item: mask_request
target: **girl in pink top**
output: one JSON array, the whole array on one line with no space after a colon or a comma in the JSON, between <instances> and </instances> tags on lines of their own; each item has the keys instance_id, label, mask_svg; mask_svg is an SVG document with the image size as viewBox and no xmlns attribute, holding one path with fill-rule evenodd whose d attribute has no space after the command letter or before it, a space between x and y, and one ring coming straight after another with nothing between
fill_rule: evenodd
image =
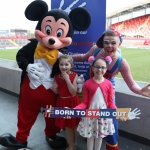
<instances>
[{"instance_id":1,"label":"girl in pink top","mask_svg":"<svg viewBox=\"0 0 150 150\"><path fill-rule=\"evenodd\" d=\"M113 87L110 81L104 78L103 76L106 72L107 69L105 60L101 58L94 60L91 66L91 68L94 74L94 77L86 81L83 88L83 98L82 103L75 107L77 109L101 109L112 108L116 108L112 98L113 96ZM107 136L108 135L112 135L115 131L114 125L112 119L98 118L100 119L94 118L82 118L82 119L79 124L77 130L81 136L86 137L87 139L87 150L93 150L93 148L96 150L100 150L102 141L102 138Z\"/></svg>"}]
</instances>

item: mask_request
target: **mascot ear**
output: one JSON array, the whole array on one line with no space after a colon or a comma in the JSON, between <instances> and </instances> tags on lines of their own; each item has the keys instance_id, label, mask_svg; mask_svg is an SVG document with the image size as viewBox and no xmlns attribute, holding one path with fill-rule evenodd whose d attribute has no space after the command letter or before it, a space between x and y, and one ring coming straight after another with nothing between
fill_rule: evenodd
<instances>
[{"instance_id":1,"label":"mascot ear","mask_svg":"<svg viewBox=\"0 0 150 150\"><path fill-rule=\"evenodd\" d=\"M39 20L44 14L48 12L48 6L46 2L40 0L36 0L34 1L28 5L25 11L25 14L26 18L32 21L39 21Z\"/></svg>"},{"instance_id":2,"label":"mascot ear","mask_svg":"<svg viewBox=\"0 0 150 150\"><path fill-rule=\"evenodd\" d=\"M69 18L70 18L74 29L80 31L85 30L90 26L91 22L91 18L90 14L86 9L80 7L73 9L69 14Z\"/></svg>"}]
</instances>

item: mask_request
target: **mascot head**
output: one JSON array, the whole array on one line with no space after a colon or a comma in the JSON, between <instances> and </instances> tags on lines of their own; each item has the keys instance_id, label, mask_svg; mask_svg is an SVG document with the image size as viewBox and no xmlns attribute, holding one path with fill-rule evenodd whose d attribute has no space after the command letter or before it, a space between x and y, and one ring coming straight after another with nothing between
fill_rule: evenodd
<instances>
[{"instance_id":1,"label":"mascot head","mask_svg":"<svg viewBox=\"0 0 150 150\"><path fill-rule=\"evenodd\" d=\"M86 9L79 7L72 10L69 14L69 16L65 11L58 9L56 9L48 11L48 4L41 0L36 0L29 4L25 11L25 14L26 18L32 21L38 21L35 31L35 36L36 38L39 42L50 50L55 49L60 49L69 46L72 42L72 37L75 29L79 31L84 30L88 28L91 22L91 18L89 13Z\"/></svg>"}]
</instances>

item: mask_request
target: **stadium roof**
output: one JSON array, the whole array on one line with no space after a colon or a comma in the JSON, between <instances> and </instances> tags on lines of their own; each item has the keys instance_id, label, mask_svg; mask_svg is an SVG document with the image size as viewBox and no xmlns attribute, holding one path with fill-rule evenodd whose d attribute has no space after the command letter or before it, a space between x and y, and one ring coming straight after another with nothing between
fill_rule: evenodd
<instances>
[{"instance_id":1,"label":"stadium roof","mask_svg":"<svg viewBox=\"0 0 150 150\"><path fill-rule=\"evenodd\" d=\"M127 11L139 6L144 6L146 4L150 3L150 0L143 0L134 4L129 3L124 6L126 7L122 7L120 8L107 13L106 16L107 14L107 18L114 16L117 14L118 14L124 11ZM126 3L127 1L128 0L123 1ZM108 5L109 7L109 2Z\"/></svg>"}]
</instances>

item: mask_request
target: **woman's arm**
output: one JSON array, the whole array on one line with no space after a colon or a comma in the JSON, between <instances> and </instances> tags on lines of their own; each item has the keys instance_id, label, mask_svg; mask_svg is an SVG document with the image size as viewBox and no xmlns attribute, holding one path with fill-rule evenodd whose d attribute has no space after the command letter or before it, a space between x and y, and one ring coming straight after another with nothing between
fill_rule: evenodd
<instances>
[{"instance_id":1,"label":"woman's arm","mask_svg":"<svg viewBox=\"0 0 150 150\"><path fill-rule=\"evenodd\" d=\"M87 53L83 54L78 54L72 55L72 57L75 63L76 62L81 62L88 61L88 59L92 54L94 51L95 50L98 48L96 45L92 46L91 48Z\"/></svg>"}]
</instances>

